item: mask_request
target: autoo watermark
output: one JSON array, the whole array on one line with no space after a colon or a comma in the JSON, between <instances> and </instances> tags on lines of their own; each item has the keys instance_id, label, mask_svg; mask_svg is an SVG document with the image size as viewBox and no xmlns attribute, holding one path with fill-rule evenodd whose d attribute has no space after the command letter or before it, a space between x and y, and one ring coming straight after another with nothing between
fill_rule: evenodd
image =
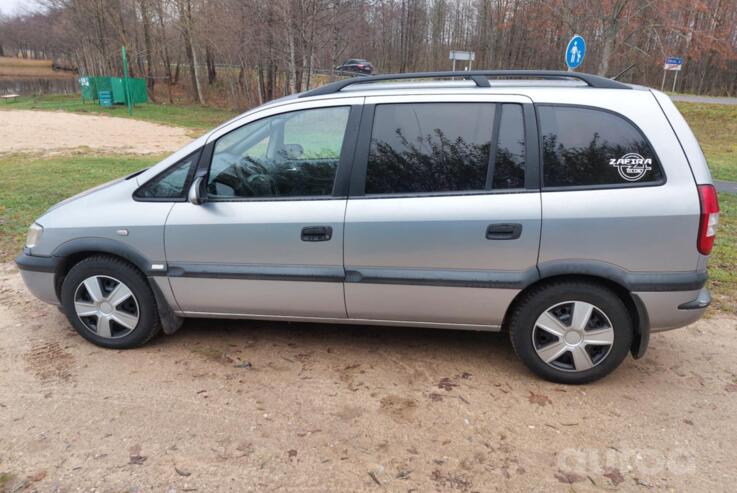
<instances>
[{"instance_id":1,"label":"autoo watermark","mask_svg":"<svg viewBox=\"0 0 737 493\"><path fill-rule=\"evenodd\" d=\"M665 451L647 448L643 449L621 449L609 448L605 449L593 448L567 448L557 454L557 464L560 471L585 475L601 475L608 471L617 470L624 472L628 471L644 476L651 476L659 474L684 475L696 473L696 464L694 456L688 450L678 448Z\"/></svg>"}]
</instances>

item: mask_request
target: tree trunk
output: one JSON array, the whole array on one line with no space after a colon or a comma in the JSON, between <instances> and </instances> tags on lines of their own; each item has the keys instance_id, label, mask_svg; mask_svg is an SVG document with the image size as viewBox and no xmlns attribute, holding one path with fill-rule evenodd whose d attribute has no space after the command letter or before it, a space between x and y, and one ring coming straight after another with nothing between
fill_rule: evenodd
<instances>
[{"instance_id":1,"label":"tree trunk","mask_svg":"<svg viewBox=\"0 0 737 493\"><path fill-rule=\"evenodd\" d=\"M202 92L199 80L199 73L196 49L194 40L192 4L191 0L179 0L178 4L180 8L180 22L185 48L185 52L189 64L190 80L192 87L193 99L200 104L204 105L205 101Z\"/></svg>"},{"instance_id":2,"label":"tree trunk","mask_svg":"<svg viewBox=\"0 0 737 493\"><path fill-rule=\"evenodd\" d=\"M597 74L605 77L609 69L610 60L614 52L616 41L620 28L620 20L629 0L617 0L612 7L611 14L603 19L604 29L604 39L600 64Z\"/></svg>"},{"instance_id":3,"label":"tree trunk","mask_svg":"<svg viewBox=\"0 0 737 493\"><path fill-rule=\"evenodd\" d=\"M217 78L217 74L214 60L210 46L207 43L205 52L208 80L208 85L211 85L215 83Z\"/></svg>"},{"instance_id":4,"label":"tree trunk","mask_svg":"<svg viewBox=\"0 0 737 493\"><path fill-rule=\"evenodd\" d=\"M187 55L189 64L190 80L192 87L193 95L193 99L200 104L204 106L205 102L204 97L203 97L199 80L198 62L196 52L192 42L192 38L191 31L188 30L185 36L185 51Z\"/></svg>"},{"instance_id":5,"label":"tree trunk","mask_svg":"<svg viewBox=\"0 0 737 493\"><path fill-rule=\"evenodd\" d=\"M180 69L181 63L179 59L178 59L176 63L174 76L173 77L172 84L174 85L178 84L180 76Z\"/></svg>"},{"instance_id":6,"label":"tree trunk","mask_svg":"<svg viewBox=\"0 0 737 493\"><path fill-rule=\"evenodd\" d=\"M140 7L142 19L145 51L145 62L147 81L148 96L154 103L156 100L154 91L155 89L155 75L153 67L154 65L152 44L151 37L151 30L148 4L148 0L140 0Z\"/></svg>"},{"instance_id":7,"label":"tree trunk","mask_svg":"<svg viewBox=\"0 0 737 493\"><path fill-rule=\"evenodd\" d=\"M291 12L291 0L286 0L284 3L284 22L288 47L288 89L290 94L297 92L297 75L296 58L295 35Z\"/></svg>"},{"instance_id":8,"label":"tree trunk","mask_svg":"<svg viewBox=\"0 0 737 493\"><path fill-rule=\"evenodd\" d=\"M157 15L159 22L159 34L161 41L161 53L164 66L164 72L169 84L173 83L172 82L171 59L169 52L169 49L165 23L163 5L161 0L157 0Z\"/></svg>"},{"instance_id":9,"label":"tree trunk","mask_svg":"<svg viewBox=\"0 0 737 493\"><path fill-rule=\"evenodd\" d=\"M263 67L260 63L257 68L258 83L259 91L258 89L259 99L259 105L263 104L266 97L266 93Z\"/></svg>"}]
</instances>

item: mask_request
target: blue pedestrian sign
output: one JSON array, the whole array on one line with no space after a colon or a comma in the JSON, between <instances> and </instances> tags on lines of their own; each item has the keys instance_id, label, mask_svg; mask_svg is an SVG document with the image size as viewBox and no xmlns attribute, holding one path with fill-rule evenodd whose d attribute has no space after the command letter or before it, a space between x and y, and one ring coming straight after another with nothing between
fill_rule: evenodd
<instances>
[{"instance_id":1,"label":"blue pedestrian sign","mask_svg":"<svg viewBox=\"0 0 737 493\"><path fill-rule=\"evenodd\" d=\"M579 35L574 35L569 42L565 54L565 62L569 69L574 69L581 65L585 56L586 48L586 44L584 38Z\"/></svg>"}]
</instances>

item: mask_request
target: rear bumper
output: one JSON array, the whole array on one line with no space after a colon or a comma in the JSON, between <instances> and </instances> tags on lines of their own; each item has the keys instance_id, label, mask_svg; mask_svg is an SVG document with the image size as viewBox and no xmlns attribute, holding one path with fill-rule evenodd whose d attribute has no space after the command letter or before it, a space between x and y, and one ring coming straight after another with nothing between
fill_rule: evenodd
<instances>
[{"instance_id":1,"label":"rear bumper","mask_svg":"<svg viewBox=\"0 0 737 493\"><path fill-rule=\"evenodd\" d=\"M702 288L698 290L658 292L637 292L633 293L642 303L647 312L649 322L650 332L656 332L674 329L686 326L700 319L711 302L711 297L708 289Z\"/></svg>"},{"instance_id":2,"label":"rear bumper","mask_svg":"<svg viewBox=\"0 0 737 493\"><path fill-rule=\"evenodd\" d=\"M56 293L54 280L58 258L34 256L23 253L16 258L16 264L20 270L23 279L26 286L31 293L42 301L59 306L60 303Z\"/></svg>"}]
</instances>

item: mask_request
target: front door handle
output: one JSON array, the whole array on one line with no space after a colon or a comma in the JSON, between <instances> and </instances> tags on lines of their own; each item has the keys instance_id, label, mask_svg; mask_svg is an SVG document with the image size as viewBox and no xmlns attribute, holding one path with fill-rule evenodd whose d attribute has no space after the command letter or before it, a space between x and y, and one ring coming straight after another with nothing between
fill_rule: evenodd
<instances>
[{"instance_id":1,"label":"front door handle","mask_svg":"<svg viewBox=\"0 0 737 493\"><path fill-rule=\"evenodd\" d=\"M333 232L332 227L328 226L309 226L303 228L301 232L301 240L309 242L325 241L329 241L332 237Z\"/></svg>"},{"instance_id":2,"label":"front door handle","mask_svg":"<svg viewBox=\"0 0 737 493\"><path fill-rule=\"evenodd\" d=\"M522 225L518 223L496 223L488 226L486 230L486 239L493 240L509 240L518 239L521 235Z\"/></svg>"}]
</instances>

